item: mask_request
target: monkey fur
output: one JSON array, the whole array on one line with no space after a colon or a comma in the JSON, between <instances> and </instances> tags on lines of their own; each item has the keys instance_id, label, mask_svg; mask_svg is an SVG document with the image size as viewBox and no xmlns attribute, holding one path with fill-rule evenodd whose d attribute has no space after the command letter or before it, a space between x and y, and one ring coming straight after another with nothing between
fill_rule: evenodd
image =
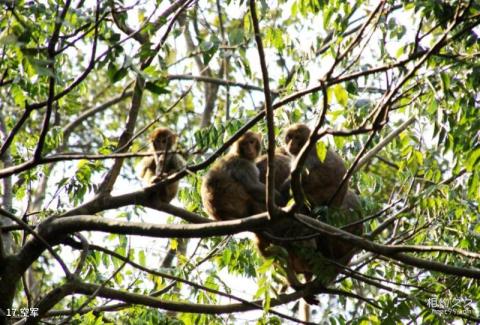
<instances>
[{"instance_id":1,"label":"monkey fur","mask_svg":"<svg viewBox=\"0 0 480 325\"><path fill-rule=\"evenodd\" d=\"M291 159L288 155L281 151L277 150L274 157L275 165L275 189L280 190L282 185L285 181L290 175L290 167ZM265 154L256 159L256 165L259 171L260 179L261 183L266 183L267 163L267 155Z\"/></svg>"},{"instance_id":2,"label":"monkey fur","mask_svg":"<svg viewBox=\"0 0 480 325\"><path fill-rule=\"evenodd\" d=\"M307 158L303 167L304 171L302 179L302 187L308 201L313 207L330 204L328 206L340 207L348 189L348 184L343 184L340 190L337 191L347 170L343 161L339 155L332 150L328 149L325 159L322 163L318 157L316 152L316 148L312 148L307 154ZM310 129L304 124L294 124L287 129L285 136L286 149L292 156L296 157L308 139L310 134ZM289 191L289 184L284 184L282 190L282 194ZM331 197L337 192L334 198Z\"/></svg>"},{"instance_id":3,"label":"monkey fur","mask_svg":"<svg viewBox=\"0 0 480 325\"><path fill-rule=\"evenodd\" d=\"M207 213L216 220L228 220L242 218L255 214L266 211L265 202L266 195L265 188L265 184L259 181L259 172L254 162L260 152L261 146L261 139L260 135L251 131L248 131L236 141L227 155L218 160L204 177L202 183L201 192L202 202Z\"/></svg>"},{"instance_id":4,"label":"monkey fur","mask_svg":"<svg viewBox=\"0 0 480 325\"><path fill-rule=\"evenodd\" d=\"M315 251L316 247L316 239L293 241L286 241L267 239L270 236L257 234L257 246L262 256L267 258L278 254L278 249L274 246L279 246L286 250L285 263L287 267L283 267L286 273L288 285L299 291L303 286L297 278L297 274L303 274L307 282L311 280L313 275L310 263L298 253L298 247L309 248ZM299 237L313 234L313 231L309 229L302 224L292 219L287 219L276 223L265 231L278 238L295 237ZM282 148L276 150L274 158L275 164L275 186L278 191L290 176L290 169L291 159L289 154ZM256 163L259 173L260 180L265 183L267 170L267 154L258 157ZM307 298L308 303L313 303L317 300Z\"/></svg>"},{"instance_id":5,"label":"monkey fur","mask_svg":"<svg viewBox=\"0 0 480 325\"><path fill-rule=\"evenodd\" d=\"M150 150L153 156L148 156L142 159L139 169L139 175L140 177L146 185L151 185L156 183L170 174L180 170L185 166L185 161L179 154L170 152L175 144L176 142L176 135L168 128L161 127L154 130L149 136L150 146ZM152 200L158 200L165 203L169 203L177 194L179 182L178 181L165 185L156 190L153 194Z\"/></svg>"},{"instance_id":6,"label":"monkey fur","mask_svg":"<svg viewBox=\"0 0 480 325\"><path fill-rule=\"evenodd\" d=\"M324 162L319 161L315 147L307 155L301 181L303 191L307 200L312 208L322 206L336 207L340 213L351 215L351 213L355 213L355 220L360 219L361 209L359 198L354 192L348 190L347 183L338 189L346 172L344 161L333 150L328 149ZM346 266L354 255L354 247L327 236L319 236L315 240L305 241L296 242L296 249L287 249L289 256L289 266L293 269L294 275L303 274L307 282L311 280L314 274L320 276L319 281L324 285L328 285L341 272L341 268L330 263L328 259ZM293 158L298 155L310 136L310 129L304 124L294 124L288 128L285 134L285 149ZM291 227L291 229L283 235L287 237L303 236L309 232L298 227ZM361 224L348 227L346 231L359 235L364 231ZM284 196L290 191L290 177L282 184L281 191ZM299 285L299 281L290 274L289 282L294 287ZM314 252L310 252L308 257L301 253L301 248L314 249ZM304 299L309 303L315 303L316 299L311 295ZM309 210L304 208L300 213L309 214ZM336 191L337 193L332 199Z\"/></svg>"},{"instance_id":7,"label":"monkey fur","mask_svg":"<svg viewBox=\"0 0 480 325\"><path fill-rule=\"evenodd\" d=\"M227 220L243 218L266 211L266 191L265 184L260 181L260 174L255 162L261 150L261 139L260 135L251 131L248 131L236 141L227 155L218 160L204 177L202 182L201 193L203 205L207 213L213 218L217 220ZM269 256L268 248L272 242L267 239L260 233L256 233L258 249L262 255ZM277 191L275 199L280 200L280 195Z\"/></svg>"}]
</instances>

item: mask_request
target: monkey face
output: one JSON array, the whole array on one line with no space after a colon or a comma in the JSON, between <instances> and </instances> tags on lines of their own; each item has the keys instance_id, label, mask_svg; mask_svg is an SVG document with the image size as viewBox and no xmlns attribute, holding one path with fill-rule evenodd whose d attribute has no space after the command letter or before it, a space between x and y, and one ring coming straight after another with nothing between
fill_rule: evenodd
<instances>
[{"instance_id":1,"label":"monkey face","mask_svg":"<svg viewBox=\"0 0 480 325\"><path fill-rule=\"evenodd\" d=\"M152 142L153 146L156 151L165 151L171 148L174 144L176 140L176 136L175 135L170 129L164 128L158 128L151 133L150 138Z\"/></svg>"},{"instance_id":2,"label":"monkey face","mask_svg":"<svg viewBox=\"0 0 480 325\"><path fill-rule=\"evenodd\" d=\"M260 152L260 140L258 135L252 132L248 132L238 140L238 154L242 157L251 161L255 160L258 156Z\"/></svg>"},{"instance_id":3,"label":"monkey face","mask_svg":"<svg viewBox=\"0 0 480 325\"><path fill-rule=\"evenodd\" d=\"M289 136L287 135L285 139L286 147L287 150L291 155L296 156L300 151L303 145L301 145L299 141L294 137L296 136Z\"/></svg>"},{"instance_id":4,"label":"monkey face","mask_svg":"<svg viewBox=\"0 0 480 325\"><path fill-rule=\"evenodd\" d=\"M294 156L298 155L301 149L306 142L310 133L310 129L306 125L302 124L295 124L288 129L285 136L285 140L286 148L289 153Z\"/></svg>"},{"instance_id":5,"label":"monkey face","mask_svg":"<svg viewBox=\"0 0 480 325\"><path fill-rule=\"evenodd\" d=\"M169 149L172 145L172 141L171 137L167 136L158 136L153 142L154 148L158 151L163 151Z\"/></svg>"}]
</instances>

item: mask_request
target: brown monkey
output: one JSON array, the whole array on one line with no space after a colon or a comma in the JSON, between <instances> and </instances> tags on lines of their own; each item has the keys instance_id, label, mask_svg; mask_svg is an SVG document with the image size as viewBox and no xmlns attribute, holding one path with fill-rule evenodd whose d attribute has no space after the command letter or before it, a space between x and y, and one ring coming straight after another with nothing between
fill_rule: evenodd
<instances>
[{"instance_id":1,"label":"brown monkey","mask_svg":"<svg viewBox=\"0 0 480 325\"><path fill-rule=\"evenodd\" d=\"M277 150L274 157L275 165L275 187L278 191L286 180L287 180L290 175L290 166L291 160L289 156L285 152L281 150ZM260 179L261 183L266 183L267 163L267 155L265 154L256 159L256 165L259 171Z\"/></svg>"},{"instance_id":2,"label":"brown monkey","mask_svg":"<svg viewBox=\"0 0 480 325\"><path fill-rule=\"evenodd\" d=\"M289 283L294 289L300 289L303 285L298 281L297 274L303 274L307 283L310 282L315 274L316 278L314 281L324 286L329 286L344 269L340 265L347 266L355 253L355 247L349 244L327 236L316 237L315 243L312 245L311 241L290 242L286 247L288 254L288 265L292 271L286 270ZM358 195L349 190L345 196L341 206L337 212L341 214L345 217L344 224L350 224L361 219L361 205ZM284 233L288 236L289 231L291 237L300 236L307 234L306 230L290 225L290 230ZM357 235L361 235L363 231L362 223L345 227L344 230ZM310 304L317 304L318 300L312 295L304 298L305 301ZM337 213L333 216L340 217Z\"/></svg>"},{"instance_id":3,"label":"brown monkey","mask_svg":"<svg viewBox=\"0 0 480 325\"><path fill-rule=\"evenodd\" d=\"M225 220L242 218L265 211L265 201L266 195L264 183L260 182L259 177L259 172L254 162L260 153L261 145L261 139L260 135L251 131L247 131L244 135L237 140L232 147L230 153L217 161L203 179L201 190L202 201L206 211L210 216L217 220Z\"/></svg>"},{"instance_id":4,"label":"brown monkey","mask_svg":"<svg viewBox=\"0 0 480 325\"><path fill-rule=\"evenodd\" d=\"M259 176L259 170L255 164L255 160L259 155L261 148L261 139L259 134L249 131L236 141L229 153L214 164L208 173L204 176L201 189L202 202L207 213L216 220L228 220L248 217L248 216L266 211L266 203L265 205L266 193L265 184L260 181ZM270 256L273 254L268 250L272 242L267 239L260 233L256 233L258 249L263 256ZM280 198L280 194L276 192L277 200Z\"/></svg>"},{"instance_id":5,"label":"brown monkey","mask_svg":"<svg viewBox=\"0 0 480 325\"><path fill-rule=\"evenodd\" d=\"M351 209L358 211L360 204L356 193L350 192L346 196L349 185L345 184L337 190L346 172L346 168L341 158L332 150L328 149L325 159L322 163L316 153L316 148L312 148L307 154L301 181L306 198L312 207L327 205L334 207L339 207L341 212ZM353 255L352 247L322 235L313 241L304 241L295 243L296 249L288 249L290 265L295 274L304 274L306 280L310 281L315 273L322 284L327 286L338 274L341 270L324 259L325 257L343 265L347 265ZM286 150L294 157L298 155L310 136L310 130L305 124L295 124L287 129L285 136ZM293 226L286 234L298 232L297 236L307 233L302 229ZM282 187L282 193L288 192L290 188L290 180L287 180ZM306 297L307 303L315 302L315 297ZM358 226L353 226L349 231L358 233ZM310 253L301 252L302 249L310 250ZM302 213L308 214L308 210L302 209ZM315 252L322 253L316 256ZM332 197L338 190L338 194Z\"/></svg>"},{"instance_id":6,"label":"brown monkey","mask_svg":"<svg viewBox=\"0 0 480 325\"><path fill-rule=\"evenodd\" d=\"M340 207L349 186L346 183L337 191L346 172L346 168L344 163L340 156L332 150L328 149L325 159L322 163L318 158L315 147L308 152L304 167L304 177L302 177L302 186L307 199L312 206L327 205L330 201L330 206ZM297 156L309 137L311 130L304 124L294 124L287 129L285 137L286 149L293 156ZM282 194L290 189L289 182L282 187ZM333 199L332 197L336 191L337 193Z\"/></svg>"},{"instance_id":7,"label":"brown monkey","mask_svg":"<svg viewBox=\"0 0 480 325\"><path fill-rule=\"evenodd\" d=\"M276 257L283 256L284 261L280 264L285 271L288 283L291 287L297 290L301 289L303 285L298 279L297 274L303 274L307 282L311 280L313 275L311 266L309 262L299 254L298 248L316 250L316 243L315 239L295 241L287 241L267 239L268 235L257 234L257 246L262 256L266 258L274 256ZM300 237L314 233L302 224L292 219L288 219L277 223L265 231L273 235L278 238L295 237ZM290 167L291 159L289 154L282 148L278 148L275 153L275 186L278 191L290 176ZM267 155L265 154L256 159L257 168L259 169L260 181L266 183L267 163ZM307 302L312 303L317 301L311 297L306 297ZM277 246L283 248L278 250Z\"/></svg>"},{"instance_id":8,"label":"brown monkey","mask_svg":"<svg viewBox=\"0 0 480 325\"><path fill-rule=\"evenodd\" d=\"M342 204L341 209L350 216L354 216L350 220L349 224L358 221L362 218L362 209L360 199L358 195L354 192L349 190L346 195ZM347 243L343 242L335 251L342 255L344 257L348 257L348 261L345 262L345 264L349 264L348 263L355 253L354 246L352 246ZM363 222L358 224L350 225L343 230L359 236L363 235Z\"/></svg>"},{"instance_id":9,"label":"brown monkey","mask_svg":"<svg viewBox=\"0 0 480 325\"><path fill-rule=\"evenodd\" d=\"M266 240L268 236L257 235L257 246L261 254L265 257L278 256L278 249L274 246L279 246L285 249L284 255L284 269L286 273L288 284L293 288L297 290L301 289L303 285L298 279L297 274L303 274L307 283L313 278L312 268L308 260L302 256L298 250L301 249L311 250L313 254L316 250L316 239L294 241ZM278 238L293 237L300 237L313 234L312 230L292 219L288 219L277 223L265 231ZM290 167L291 159L288 153L282 148L275 151L275 165L276 169L275 176L275 186L278 191L290 176ZM267 168L267 155L263 155L257 159L256 163L260 173L260 180L265 183ZM317 303L314 297L305 297L307 303Z\"/></svg>"},{"instance_id":10,"label":"brown monkey","mask_svg":"<svg viewBox=\"0 0 480 325\"><path fill-rule=\"evenodd\" d=\"M254 132L248 131L233 145L230 153L217 161L203 179L201 191L202 201L206 212L216 220L226 220L242 218L266 211L265 198L265 184L261 182L258 168L255 164L255 160L259 155L261 148L260 136ZM299 274L304 271L303 261L293 253L293 246L285 242L280 242L274 246L264 233L256 233L258 249L263 256L268 257L273 255L280 250L274 247L279 246L287 252L286 261L287 265L286 270L288 279L292 287L299 289L301 285L293 272L293 268L297 269ZM291 226L287 225L278 228L274 226L266 231L275 235L290 232ZM289 228L285 232L283 228Z\"/></svg>"},{"instance_id":11,"label":"brown monkey","mask_svg":"<svg viewBox=\"0 0 480 325\"><path fill-rule=\"evenodd\" d=\"M149 136L150 144L150 150L153 155L143 158L140 166L139 173L140 178L148 185L152 185L168 175L181 169L185 166L185 161L179 154L170 152L176 142L176 136L170 129L161 127L154 130ZM178 190L178 181L171 183L163 186L155 191L155 198L163 202L168 203L174 198Z\"/></svg>"}]
</instances>

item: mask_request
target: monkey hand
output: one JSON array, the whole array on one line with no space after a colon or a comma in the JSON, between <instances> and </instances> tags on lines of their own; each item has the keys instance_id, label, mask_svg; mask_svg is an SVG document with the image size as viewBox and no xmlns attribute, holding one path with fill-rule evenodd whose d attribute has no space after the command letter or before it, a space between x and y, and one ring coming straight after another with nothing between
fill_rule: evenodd
<instances>
[{"instance_id":1,"label":"monkey hand","mask_svg":"<svg viewBox=\"0 0 480 325\"><path fill-rule=\"evenodd\" d=\"M153 183L157 183L165 179L168 175L168 174L164 172L158 175L154 175L151 179L150 181L153 185Z\"/></svg>"}]
</instances>

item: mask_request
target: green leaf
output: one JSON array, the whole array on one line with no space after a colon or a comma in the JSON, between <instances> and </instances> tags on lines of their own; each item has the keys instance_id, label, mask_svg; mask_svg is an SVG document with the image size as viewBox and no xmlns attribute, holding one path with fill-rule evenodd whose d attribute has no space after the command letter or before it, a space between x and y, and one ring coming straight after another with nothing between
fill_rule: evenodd
<instances>
[{"instance_id":1,"label":"green leaf","mask_svg":"<svg viewBox=\"0 0 480 325\"><path fill-rule=\"evenodd\" d=\"M114 73L112 80L113 83L117 82L124 78L128 73L128 70L124 67L122 67Z\"/></svg>"},{"instance_id":2,"label":"green leaf","mask_svg":"<svg viewBox=\"0 0 480 325\"><path fill-rule=\"evenodd\" d=\"M170 242L170 248L173 250L177 250L178 246L178 241L175 239L171 239Z\"/></svg>"},{"instance_id":3,"label":"green leaf","mask_svg":"<svg viewBox=\"0 0 480 325\"><path fill-rule=\"evenodd\" d=\"M325 160L327 153L328 150L326 146L322 141L318 141L316 145L316 151L318 159L322 162Z\"/></svg>"},{"instance_id":4,"label":"green leaf","mask_svg":"<svg viewBox=\"0 0 480 325\"><path fill-rule=\"evenodd\" d=\"M240 44L243 42L244 38L244 34L243 29L239 28L235 28L231 30L230 30L228 34L228 36L229 42L231 46L235 46Z\"/></svg>"},{"instance_id":5,"label":"green leaf","mask_svg":"<svg viewBox=\"0 0 480 325\"><path fill-rule=\"evenodd\" d=\"M274 259L270 258L269 258L264 261L264 262L258 269L259 274L262 274L269 271L273 265Z\"/></svg>"},{"instance_id":6,"label":"green leaf","mask_svg":"<svg viewBox=\"0 0 480 325\"><path fill-rule=\"evenodd\" d=\"M414 154L417 162L421 167L424 163L424 158L423 153L422 153L419 151L415 151Z\"/></svg>"},{"instance_id":7,"label":"green leaf","mask_svg":"<svg viewBox=\"0 0 480 325\"><path fill-rule=\"evenodd\" d=\"M25 102L26 98L23 89L17 84L13 84L11 88L11 93L13 97L14 101L17 106L23 107L25 104Z\"/></svg>"},{"instance_id":8,"label":"green leaf","mask_svg":"<svg viewBox=\"0 0 480 325\"><path fill-rule=\"evenodd\" d=\"M146 264L146 259L145 254L143 250L139 250L138 255L140 265L145 266Z\"/></svg>"},{"instance_id":9,"label":"green leaf","mask_svg":"<svg viewBox=\"0 0 480 325\"><path fill-rule=\"evenodd\" d=\"M200 48L202 52L203 61L205 65L209 65L208 64L214 55L217 51L219 47L220 42L218 38L214 35L213 34L209 41L204 41L200 43Z\"/></svg>"},{"instance_id":10,"label":"green leaf","mask_svg":"<svg viewBox=\"0 0 480 325\"><path fill-rule=\"evenodd\" d=\"M37 74L43 76L51 77L55 77L55 75L51 68L49 67L50 61L46 60L41 60L28 57L29 61L29 62L32 66Z\"/></svg>"},{"instance_id":11,"label":"green leaf","mask_svg":"<svg viewBox=\"0 0 480 325\"><path fill-rule=\"evenodd\" d=\"M171 91L164 87L166 86L160 86L159 84L151 82L147 82L145 85L145 89L146 89L155 94L159 94L157 95L163 94L167 94Z\"/></svg>"},{"instance_id":12,"label":"green leaf","mask_svg":"<svg viewBox=\"0 0 480 325\"><path fill-rule=\"evenodd\" d=\"M468 159L466 163L466 168L469 172L473 171L475 166L480 162L480 148L477 148L470 154Z\"/></svg>"},{"instance_id":13,"label":"green leaf","mask_svg":"<svg viewBox=\"0 0 480 325\"><path fill-rule=\"evenodd\" d=\"M356 94L358 93L358 89L356 84L353 82L350 81L346 83L346 89L348 93L352 94Z\"/></svg>"}]
</instances>

